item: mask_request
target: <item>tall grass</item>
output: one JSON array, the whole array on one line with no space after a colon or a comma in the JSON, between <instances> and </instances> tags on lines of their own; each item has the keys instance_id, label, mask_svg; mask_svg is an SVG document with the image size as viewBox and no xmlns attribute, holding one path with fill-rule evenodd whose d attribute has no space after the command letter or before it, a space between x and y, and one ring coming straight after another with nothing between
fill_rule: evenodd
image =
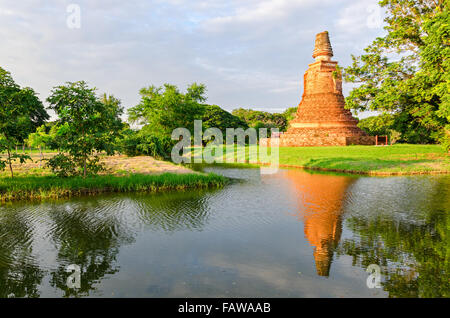
<instances>
[{"instance_id":1,"label":"tall grass","mask_svg":"<svg viewBox=\"0 0 450 318\"><path fill-rule=\"evenodd\" d=\"M30 199L43 199L56 198L112 192L152 192L168 190L178 190L198 188L211 188L223 186L226 182L226 178L215 174L181 174L165 173L158 175L133 174L126 176L111 176L113 175L89 177L85 179L79 177L63 178L59 178L55 176L35 176L12 178L0 178L0 202Z\"/></svg>"}]
</instances>

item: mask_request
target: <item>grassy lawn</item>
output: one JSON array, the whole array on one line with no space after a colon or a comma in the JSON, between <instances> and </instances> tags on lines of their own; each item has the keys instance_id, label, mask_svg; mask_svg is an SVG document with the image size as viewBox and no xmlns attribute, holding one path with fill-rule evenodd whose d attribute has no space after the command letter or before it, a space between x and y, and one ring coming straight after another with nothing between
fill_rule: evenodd
<instances>
[{"instance_id":1,"label":"grassy lawn","mask_svg":"<svg viewBox=\"0 0 450 318\"><path fill-rule=\"evenodd\" d=\"M333 170L380 174L384 173L388 174L411 173L450 172L450 157L440 145L417 145L399 144L390 146L358 146L336 147L285 147L280 148L280 164Z\"/></svg>"},{"instance_id":2,"label":"grassy lawn","mask_svg":"<svg viewBox=\"0 0 450 318\"><path fill-rule=\"evenodd\" d=\"M36 176L9 178L0 178L0 202L13 201L27 199L51 199L81 195L86 195L113 192L152 192L168 190L177 190L222 187L226 181L224 177L213 174L204 174L192 173L184 174L164 173L156 175L132 174L124 176L117 176L107 175L91 177L84 179L82 177L60 178L53 176Z\"/></svg>"},{"instance_id":3,"label":"grassy lawn","mask_svg":"<svg viewBox=\"0 0 450 318\"><path fill-rule=\"evenodd\" d=\"M344 147L340 146L332 147L279 147L279 162L280 166L289 166L323 170L379 175L429 173L450 173L450 157L440 145L419 145L398 144L390 146L348 146ZM247 146L245 159L249 159ZM242 153L243 149L236 151L236 153Z\"/></svg>"}]
</instances>

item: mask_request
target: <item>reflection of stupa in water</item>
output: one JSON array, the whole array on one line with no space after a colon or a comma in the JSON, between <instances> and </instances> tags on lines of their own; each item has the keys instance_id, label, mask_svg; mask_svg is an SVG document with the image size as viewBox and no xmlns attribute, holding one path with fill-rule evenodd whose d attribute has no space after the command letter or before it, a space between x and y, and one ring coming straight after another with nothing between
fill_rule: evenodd
<instances>
[{"instance_id":1,"label":"reflection of stupa in water","mask_svg":"<svg viewBox=\"0 0 450 318\"><path fill-rule=\"evenodd\" d=\"M297 170L287 170L287 176L294 184L300 200L298 215L304 222L304 233L309 242L314 248L314 257L316 265L317 274L321 276L328 276L333 256L333 251L339 242L342 230L342 222L341 218L343 201L345 197L345 193L348 187L355 179L350 177L329 175L313 174Z\"/></svg>"}]
</instances>

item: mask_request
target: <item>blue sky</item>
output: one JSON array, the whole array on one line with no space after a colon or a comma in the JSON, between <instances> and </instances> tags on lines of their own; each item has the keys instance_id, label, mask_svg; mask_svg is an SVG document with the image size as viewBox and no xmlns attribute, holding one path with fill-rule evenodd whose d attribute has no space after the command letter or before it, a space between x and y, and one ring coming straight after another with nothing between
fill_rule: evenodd
<instances>
[{"instance_id":1,"label":"blue sky","mask_svg":"<svg viewBox=\"0 0 450 318\"><path fill-rule=\"evenodd\" d=\"M178 85L182 90L191 82L206 83L208 91L208 103L218 105L228 110L240 107L276 111L298 105L303 89L303 75L312 59L315 34L325 30L329 31L336 60L344 67L351 62L350 54L358 55L377 36L383 35L382 11L376 11L377 0L232 0L228 1L210 0L127 1L111 0L68 1L60 0L0 0L0 65L12 73L18 84L35 88L43 101L48 96L52 87L68 81L85 80L103 92L111 93L120 98L126 109L139 103L138 89L152 84L161 85L166 82ZM66 9L71 3L80 7L80 28L68 28L67 21L70 16ZM344 83L344 94L352 87Z\"/></svg>"}]
</instances>

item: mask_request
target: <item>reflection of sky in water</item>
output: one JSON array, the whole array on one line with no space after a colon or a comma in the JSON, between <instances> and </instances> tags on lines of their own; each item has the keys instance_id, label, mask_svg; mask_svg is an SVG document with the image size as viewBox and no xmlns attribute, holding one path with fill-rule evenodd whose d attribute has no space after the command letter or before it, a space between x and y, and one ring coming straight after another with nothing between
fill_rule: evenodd
<instances>
[{"instance_id":1,"label":"reflection of sky in water","mask_svg":"<svg viewBox=\"0 0 450 318\"><path fill-rule=\"evenodd\" d=\"M4 296L14 292L18 295L24 295L24 286L43 296L59 296L65 293L65 265L72 263L80 264L83 272L81 296L176 297L263 296L303 297L388 296L386 291L366 288L366 255L361 251L375 243L370 225L382 217L389 229L408 227L415 231L428 222L430 213L449 206L449 195L443 189L448 183L449 177L409 177L375 178L314 174L296 170L283 170L275 175L260 175L258 169L221 169L215 171L241 180L219 190L156 194L149 195L135 194L81 198L53 203L16 204L0 207L0 295ZM388 271L399 254L414 262L414 258L410 251L404 251L394 241L385 260ZM423 230L433 232L432 226ZM385 230L382 223L378 228Z\"/></svg>"}]
</instances>

